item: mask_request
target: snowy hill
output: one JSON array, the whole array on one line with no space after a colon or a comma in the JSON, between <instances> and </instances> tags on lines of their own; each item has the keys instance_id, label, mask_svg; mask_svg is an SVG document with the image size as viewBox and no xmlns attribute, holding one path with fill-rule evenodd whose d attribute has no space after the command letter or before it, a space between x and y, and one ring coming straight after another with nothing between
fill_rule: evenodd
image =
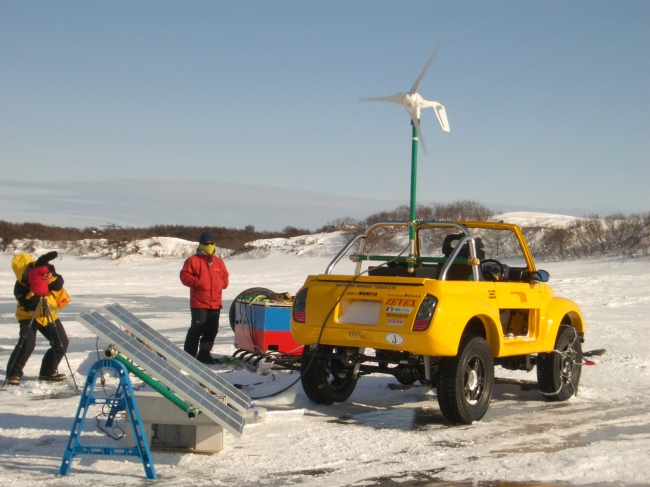
<instances>
[{"instance_id":1,"label":"snowy hill","mask_svg":"<svg viewBox=\"0 0 650 487\"><path fill-rule=\"evenodd\" d=\"M330 233L323 233L287 238L264 239L248 242L247 247L262 252L256 255L260 257L271 251L278 251L293 254L312 257L321 256L331 257L337 254L352 236L353 233L338 231ZM516 224L523 227L564 228L580 218L565 215L530 212L512 212L495 216L490 220Z\"/></svg>"},{"instance_id":2,"label":"snowy hill","mask_svg":"<svg viewBox=\"0 0 650 487\"><path fill-rule=\"evenodd\" d=\"M639 216L635 219L584 218L555 214L531 212L512 212L494 216L491 220L517 224L523 229L533 254L540 258L559 259L611 255L647 255L650 244L648 221ZM77 241L44 241L27 239L15 240L5 248L7 252L27 252L35 254L48 250L57 250L63 253L80 256L107 257L118 260L140 258L176 258L185 259L196 251L197 243L172 237L157 237L131 242L110 242L105 239L89 239ZM334 257L352 236L354 232L340 230L285 238L260 239L248 242L242 250L217 248L216 255L222 258L241 259L261 259L274 252L306 257ZM397 240L393 244L399 246Z\"/></svg>"},{"instance_id":3,"label":"snowy hill","mask_svg":"<svg viewBox=\"0 0 650 487\"><path fill-rule=\"evenodd\" d=\"M336 255L352 236L348 233L339 231L328 233L322 233L286 238L261 239L247 243L245 247L258 252L260 257L272 251L276 251L303 256L316 257L330 257Z\"/></svg>"},{"instance_id":4,"label":"snowy hill","mask_svg":"<svg viewBox=\"0 0 650 487\"><path fill-rule=\"evenodd\" d=\"M522 227L536 227L559 228L563 228L581 218L566 215L532 212L512 212L494 216L490 219L493 221L516 224Z\"/></svg>"}]
</instances>

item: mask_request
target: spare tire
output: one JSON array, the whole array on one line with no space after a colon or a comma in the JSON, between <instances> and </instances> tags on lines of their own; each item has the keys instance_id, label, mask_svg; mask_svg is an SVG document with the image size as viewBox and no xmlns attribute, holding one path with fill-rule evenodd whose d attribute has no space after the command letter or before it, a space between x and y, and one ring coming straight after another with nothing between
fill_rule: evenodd
<instances>
[{"instance_id":1,"label":"spare tire","mask_svg":"<svg viewBox=\"0 0 650 487\"><path fill-rule=\"evenodd\" d=\"M234 329L236 317L236 304L238 299L243 296L252 296L250 295L259 296L261 295L268 296L276 293L266 288L258 287L247 289L237 295L232 302L229 311L229 319L231 328L234 333Z\"/></svg>"}]
</instances>

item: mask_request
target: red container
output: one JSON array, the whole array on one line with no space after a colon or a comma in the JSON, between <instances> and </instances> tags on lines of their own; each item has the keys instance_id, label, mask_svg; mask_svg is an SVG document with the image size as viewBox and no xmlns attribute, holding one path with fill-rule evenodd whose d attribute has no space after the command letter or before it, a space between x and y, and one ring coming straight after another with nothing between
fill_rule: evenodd
<instances>
[{"instance_id":1,"label":"red container","mask_svg":"<svg viewBox=\"0 0 650 487\"><path fill-rule=\"evenodd\" d=\"M290 321L291 305L260 301L262 302L242 302L241 315L236 317L235 330L235 340L234 344L236 348L258 353L277 352L292 356L298 356L302 355L303 345L294 342L290 329Z\"/></svg>"}]
</instances>

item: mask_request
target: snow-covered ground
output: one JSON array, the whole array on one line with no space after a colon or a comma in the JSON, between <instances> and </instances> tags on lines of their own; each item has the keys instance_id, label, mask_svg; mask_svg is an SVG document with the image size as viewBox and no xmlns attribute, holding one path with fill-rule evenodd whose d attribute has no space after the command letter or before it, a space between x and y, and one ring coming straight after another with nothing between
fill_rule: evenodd
<instances>
[{"instance_id":1,"label":"snow-covered ground","mask_svg":"<svg viewBox=\"0 0 650 487\"><path fill-rule=\"evenodd\" d=\"M564 403L547 403L536 390L521 390L518 385L496 384L491 407L484 419L470 426L451 426L441 416L434 392L424 387L401 388L391 376L363 376L349 401L328 407L311 404L298 385L273 400L258 401L270 410L265 423L246 426L240 439L227 435L225 448L218 456L153 451L159 485L280 486L298 484L306 486L430 485L444 481L444 485L528 485L533 482L603 485L650 485L650 259L605 258L537 264L551 273L551 284L558 294L574 300L582 307L588 325L584 350L605 348L608 353L595 359L597 365L583 370L579 395ZM53 385L36 381L42 355L49 345L39 334L37 348L28 363L21 387L6 387L0 391L0 470L4 485L144 485L143 465L134 458L80 456L75 459L69 477L56 477L79 399L71 382ZM181 347L189 321L188 291L177 279L183 259L134 256L120 260L62 255L55 263L74 302L60 313L71 341L68 357L78 383L83 383L88 364L96 357L97 338L74 319L78 314L118 301ZM245 288L261 286L280 292L296 293L308 274L323 273L333 251L307 253L268 246L265 259L226 259L232 282L224 294L225 306ZM0 371L1 375L18 337L9 253L0 253ZM256 398L289 385L298 376L281 373L263 376L221 364L213 367L222 377L244 385L247 393ZM84 437L88 444L124 445L123 440L113 441L96 428L94 417L87 420ZM213 354L229 355L234 351L232 335L225 315ZM535 380L535 373L510 372L497 368L497 376ZM341 245L338 236L331 242L332 250ZM68 373L64 361L59 371ZM351 268L344 260L339 266Z\"/></svg>"}]
</instances>

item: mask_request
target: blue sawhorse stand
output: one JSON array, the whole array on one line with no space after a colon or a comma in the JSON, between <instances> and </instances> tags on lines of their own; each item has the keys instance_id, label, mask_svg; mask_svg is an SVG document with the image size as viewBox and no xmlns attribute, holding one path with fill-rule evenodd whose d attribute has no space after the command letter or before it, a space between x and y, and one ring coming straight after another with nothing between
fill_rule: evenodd
<instances>
[{"instance_id":1,"label":"blue sawhorse stand","mask_svg":"<svg viewBox=\"0 0 650 487\"><path fill-rule=\"evenodd\" d=\"M110 359L105 359L97 362L92 366L88 374L63 458L59 474L63 476L68 475L74 456L82 454L91 455L134 456L141 458L147 478L153 480L157 479L152 457L131 384L128 371L120 362ZM112 423L118 411L125 410L129 414L136 441L136 447L121 447L87 446L82 445L79 440L89 406L96 404L105 404L111 406L107 423ZM93 398L93 392L99 373L103 368L111 368L116 371L120 382L116 395L112 398Z\"/></svg>"}]
</instances>

